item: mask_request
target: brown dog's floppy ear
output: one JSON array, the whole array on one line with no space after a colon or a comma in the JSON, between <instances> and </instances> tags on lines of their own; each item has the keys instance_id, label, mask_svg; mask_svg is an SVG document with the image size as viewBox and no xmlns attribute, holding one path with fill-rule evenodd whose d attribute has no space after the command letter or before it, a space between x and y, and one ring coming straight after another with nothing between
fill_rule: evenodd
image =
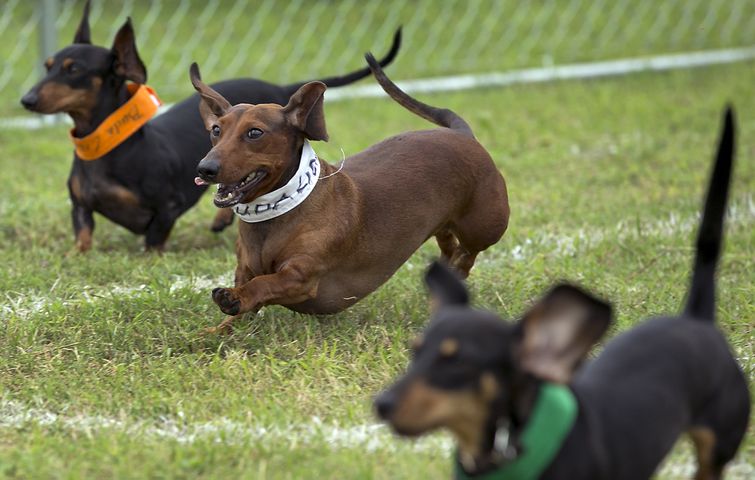
<instances>
[{"instance_id":1,"label":"brown dog's floppy ear","mask_svg":"<svg viewBox=\"0 0 755 480\"><path fill-rule=\"evenodd\" d=\"M527 312L519 324L521 337L518 354L520 366L525 370L542 379L560 383L567 383L571 378L574 371L592 347L605 333L611 321L611 306L576 287L562 283L549 291L531 310Z\"/></svg>"},{"instance_id":2,"label":"brown dog's floppy ear","mask_svg":"<svg viewBox=\"0 0 755 480\"><path fill-rule=\"evenodd\" d=\"M198 65L195 61L190 68L190 80L195 89L199 94L201 98L199 106L200 114L208 130L216 123L218 118L224 115L231 107L230 103L221 95L216 91L202 82Z\"/></svg>"},{"instance_id":3,"label":"brown dog's floppy ear","mask_svg":"<svg viewBox=\"0 0 755 480\"><path fill-rule=\"evenodd\" d=\"M324 83L315 81L301 86L291 97L288 103L283 110L292 125L302 131L307 138L311 140L320 140L327 141L328 139L325 122L323 105L324 101L324 93L327 87Z\"/></svg>"},{"instance_id":4,"label":"brown dog's floppy ear","mask_svg":"<svg viewBox=\"0 0 755 480\"><path fill-rule=\"evenodd\" d=\"M84 7L82 18L74 36L73 43L76 44L91 44L90 28L89 25L90 0L87 0Z\"/></svg>"},{"instance_id":5,"label":"brown dog's floppy ear","mask_svg":"<svg viewBox=\"0 0 755 480\"><path fill-rule=\"evenodd\" d=\"M430 266L425 276L425 282L430 292L432 298L431 303L433 312L440 306L459 305L469 305L469 296L466 287L457 274L444 264L438 261L434 261Z\"/></svg>"},{"instance_id":6,"label":"brown dog's floppy ear","mask_svg":"<svg viewBox=\"0 0 755 480\"><path fill-rule=\"evenodd\" d=\"M147 75L146 68L139 56L136 45L134 31L131 23L131 19L129 16L126 21L116 34L111 51L116 58L114 66L115 73L127 79L139 84L144 84L147 79Z\"/></svg>"}]
</instances>

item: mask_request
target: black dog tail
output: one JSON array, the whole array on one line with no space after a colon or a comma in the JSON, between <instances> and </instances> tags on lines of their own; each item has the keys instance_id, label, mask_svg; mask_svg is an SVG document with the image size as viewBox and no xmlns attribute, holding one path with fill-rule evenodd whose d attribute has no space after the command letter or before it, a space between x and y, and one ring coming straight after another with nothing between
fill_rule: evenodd
<instances>
[{"instance_id":1,"label":"black dog tail","mask_svg":"<svg viewBox=\"0 0 755 480\"><path fill-rule=\"evenodd\" d=\"M334 76L317 80L323 83L329 88L344 86L353 83L370 75L371 72L369 68L365 67L353 72L340 76ZM402 27L399 27L394 34L392 46L386 55L380 61L380 65L386 66L393 62L401 46L402 36ZM286 87L291 95L308 82L300 82Z\"/></svg>"},{"instance_id":2,"label":"black dog tail","mask_svg":"<svg viewBox=\"0 0 755 480\"><path fill-rule=\"evenodd\" d=\"M448 109L436 108L421 102L413 98L403 91L385 75L380 65L371 53L366 53L365 57L376 79L386 93L395 101L413 113L423 118L440 126L449 128L460 132L474 138L474 134L467 122L454 112Z\"/></svg>"},{"instance_id":3,"label":"black dog tail","mask_svg":"<svg viewBox=\"0 0 755 480\"><path fill-rule=\"evenodd\" d=\"M733 109L727 106L717 154L710 181L697 240L696 253L691 284L683 314L693 317L713 321L715 316L715 270L721 251L723 235L723 225L727 203L735 146L735 122Z\"/></svg>"}]
</instances>

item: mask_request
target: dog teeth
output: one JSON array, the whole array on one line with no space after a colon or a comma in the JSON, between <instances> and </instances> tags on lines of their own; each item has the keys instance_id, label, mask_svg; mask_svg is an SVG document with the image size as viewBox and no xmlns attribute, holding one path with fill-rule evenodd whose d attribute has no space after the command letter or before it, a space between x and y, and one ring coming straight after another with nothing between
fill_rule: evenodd
<instances>
[{"instance_id":1,"label":"dog teeth","mask_svg":"<svg viewBox=\"0 0 755 480\"><path fill-rule=\"evenodd\" d=\"M258 172L254 172L250 174L245 178L245 179L241 181L239 185L240 187L243 186L248 182L249 182L253 180L258 176Z\"/></svg>"}]
</instances>

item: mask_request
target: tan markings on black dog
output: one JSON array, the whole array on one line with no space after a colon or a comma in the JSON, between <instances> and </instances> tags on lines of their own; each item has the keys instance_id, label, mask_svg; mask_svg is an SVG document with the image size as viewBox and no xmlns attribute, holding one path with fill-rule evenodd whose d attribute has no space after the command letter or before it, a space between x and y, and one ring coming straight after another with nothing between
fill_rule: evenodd
<instances>
[{"instance_id":1,"label":"tan markings on black dog","mask_svg":"<svg viewBox=\"0 0 755 480\"><path fill-rule=\"evenodd\" d=\"M76 239L76 249L80 252L85 252L91 249L92 243L92 231L89 227L85 227L77 232Z\"/></svg>"},{"instance_id":2,"label":"tan markings on black dog","mask_svg":"<svg viewBox=\"0 0 755 480\"><path fill-rule=\"evenodd\" d=\"M459 346L459 341L453 338L445 338L441 343L439 349L440 354L445 357L450 357L454 355L458 352Z\"/></svg>"},{"instance_id":3,"label":"tan markings on black dog","mask_svg":"<svg viewBox=\"0 0 755 480\"><path fill-rule=\"evenodd\" d=\"M391 417L391 421L397 430L416 435L438 428L448 428L456 438L460 451L473 456L477 454L481 445L481 440L483 433L483 425L488 415L488 395L491 384L486 387L487 392L465 391L446 391L432 387L422 380L415 380L406 390L398 404L395 412Z\"/></svg>"},{"instance_id":4,"label":"tan markings on black dog","mask_svg":"<svg viewBox=\"0 0 755 480\"><path fill-rule=\"evenodd\" d=\"M492 401L496 396L499 393L500 387L494 375L490 372L486 372L481 376L480 381L480 389L484 400L488 402Z\"/></svg>"},{"instance_id":5,"label":"tan markings on black dog","mask_svg":"<svg viewBox=\"0 0 755 480\"><path fill-rule=\"evenodd\" d=\"M424 337L422 336L417 336L411 341L410 348L415 352L419 350L422 346L424 341Z\"/></svg>"},{"instance_id":6,"label":"tan markings on black dog","mask_svg":"<svg viewBox=\"0 0 755 480\"><path fill-rule=\"evenodd\" d=\"M43 85L39 91L39 99L37 108L40 113L50 113L65 112L83 118L88 118L92 110L97 103L97 98L102 84L102 80L96 77L91 80L91 88L85 89L75 89L65 84L54 82L49 82Z\"/></svg>"},{"instance_id":7,"label":"tan markings on black dog","mask_svg":"<svg viewBox=\"0 0 755 480\"><path fill-rule=\"evenodd\" d=\"M698 467L694 480L713 480L718 478L718 474L714 471L713 457L714 449L716 442L716 438L715 434L711 429L704 427L693 427L687 431L695 447Z\"/></svg>"},{"instance_id":8,"label":"tan markings on black dog","mask_svg":"<svg viewBox=\"0 0 755 480\"><path fill-rule=\"evenodd\" d=\"M140 203L138 196L128 189L119 185L110 186L107 190L107 195L111 197L116 203L121 204L125 206L138 206Z\"/></svg>"},{"instance_id":9,"label":"tan markings on black dog","mask_svg":"<svg viewBox=\"0 0 755 480\"><path fill-rule=\"evenodd\" d=\"M63 68L67 68L74 63L74 60L71 58L65 58L62 62L62 66Z\"/></svg>"},{"instance_id":10,"label":"tan markings on black dog","mask_svg":"<svg viewBox=\"0 0 755 480\"><path fill-rule=\"evenodd\" d=\"M75 199L81 202L83 199L81 188L81 184L80 179L78 175L72 175L69 182L70 188L71 193Z\"/></svg>"},{"instance_id":11,"label":"tan markings on black dog","mask_svg":"<svg viewBox=\"0 0 755 480\"><path fill-rule=\"evenodd\" d=\"M49 70L54 64L54 58L50 57L46 59L45 63L44 61L45 68Z\"/></svg>"}]
</instances>

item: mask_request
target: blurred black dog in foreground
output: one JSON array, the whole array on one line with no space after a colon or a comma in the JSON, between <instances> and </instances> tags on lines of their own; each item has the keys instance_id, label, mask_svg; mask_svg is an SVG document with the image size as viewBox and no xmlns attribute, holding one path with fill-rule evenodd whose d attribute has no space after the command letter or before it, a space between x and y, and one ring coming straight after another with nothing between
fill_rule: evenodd
<instances>
[{"instance_id":1,"label":"blurred black dog in foreground","mask_svg":"<svg viewBox=\"0 0 755 480\"><path fill-rule=\"evenodd\" d=\"M720 479L725 465L734 457L749 421L750 401L746 381L715 321L715 271L721 249L723 225L733 160L735 127L733 113L729 108L726 115L699 232L691 286L683 312L678 316L653 318L610 341L599 356L578 369L591 347L605 332L611 320L611 307L577 287L561 284L550 290L517 324L502 323L494 313L470 309L465 285L449 270L436 262L425 277L437 306L432 322L414 348L414 357L405 376L375 399L376 412L400 435L416 436L437 428L450 429L458 444L456 477L507 478L638 480L649 478L682 433L687 432L693 440L699 465L695 479Z\"/></svg>"}]
</instances>

